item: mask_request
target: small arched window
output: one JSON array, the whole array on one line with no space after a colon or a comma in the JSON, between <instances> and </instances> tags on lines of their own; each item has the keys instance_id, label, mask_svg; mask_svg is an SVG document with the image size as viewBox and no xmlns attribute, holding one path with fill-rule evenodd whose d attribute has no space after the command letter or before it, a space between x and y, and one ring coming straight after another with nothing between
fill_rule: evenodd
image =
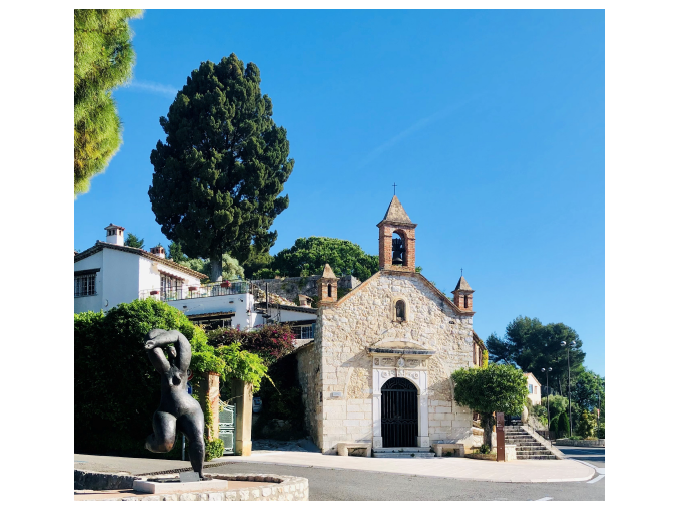
<instances>
[{"instance_id":1,"label":"small arched window","mask_svg":"<svg viewBox=\"0 0 680 510\"><path fill-rule=\"evenodd\" d=\"M405 302L402 300L398 300L395 305L395 312L396 318L398 321L402 321L406 320L405 306Z\"/></svg>"},{"instance_id":2,"label":"small arched window","mask_svg":"<svg viewBox=\"0 0 680 510\"><path fill-rule=\"evenodd\" d=\"M468 308L468 297L466 294L464 297L464 308Z\"/></svg>"},{"instance_id":3,"label":"small arched window","mask_svg":"<svg viewBox=\"0 0 680 510\"><path fill-rule=\"evenodd\" d=\"M328 284L327 287L327 295L328 297L332 297L332 288L331 284Z\"/></svg>"}]
</instances>

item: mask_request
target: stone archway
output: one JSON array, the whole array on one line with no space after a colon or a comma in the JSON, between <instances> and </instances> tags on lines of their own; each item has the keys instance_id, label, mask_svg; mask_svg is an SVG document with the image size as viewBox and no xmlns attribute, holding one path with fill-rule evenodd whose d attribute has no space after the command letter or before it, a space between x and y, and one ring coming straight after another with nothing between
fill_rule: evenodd
<instances>
[{"instance_id":1,"label":"stone archway","mask_svg":"<svg viewBox=\"0 0 680 510\"><path fill-rule=\"evenodd\" d=\"M394 377L387 380L381 388L381 435L384 448L399 447L416 447L418 432L418 391L415 385L407 379L402 377Z\"/></svg>"},{"instance_id":2,"label":"stone archway","mask_svg":"<svg viewBox=\"0 0 680 510\"><path fill-rule=\"evenodd\" d=\"M368 349L369 354L372 358L373 372L372 382L373 394L372 414L373 418L373 449L383 448L382 405L384 396L381 391L385 384L392 379L405 379L416 389L417 423L416 447L429 447L428 398L427 390L428 384L427 358L436 353L432 350L424 349L419 345L404 341L391 339Z\"/></svg>"}]
</instances>

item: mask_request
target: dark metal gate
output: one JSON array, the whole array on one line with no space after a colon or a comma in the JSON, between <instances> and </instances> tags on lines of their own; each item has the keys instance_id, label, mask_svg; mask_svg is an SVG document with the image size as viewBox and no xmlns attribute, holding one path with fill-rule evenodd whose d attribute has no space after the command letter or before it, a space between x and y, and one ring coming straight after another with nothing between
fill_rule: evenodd
<instances>
[{"instance_id":1,"label":"dark metal gate","mask_svg":"<svg viewBox=\"0 0 680 510\"><path fill-rule=\"evenodd\" d=\"M383 441L383 447L415 447L417 442L418 424L418 396L416 386L405 378L390 378L381 388L381 433Z\"/></svg>"},{"instance_id":2,"label":"dark metal gate","mask_svg":"<svg viewBox=\"0 0 680 510\"><path fill-rule=\"evenodd\" d=\"M235 406L231 405L227 405L220 402L219 420L218 424L219 432L219 438L223 440L224 446L223 455L234 455L235 416Z\"/></svg>"}]
</instances>

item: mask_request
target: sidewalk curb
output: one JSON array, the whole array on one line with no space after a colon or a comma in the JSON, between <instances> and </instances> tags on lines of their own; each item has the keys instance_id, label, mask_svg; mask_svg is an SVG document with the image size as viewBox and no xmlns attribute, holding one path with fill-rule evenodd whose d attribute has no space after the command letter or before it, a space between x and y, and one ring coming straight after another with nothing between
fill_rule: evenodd
<instances>
[{"instance_id":1,"label":"sidewalk curb","mask_svg":"<svg viewBox=\"0 0 680 510\"><path fill-rule=\"evenodd\" d=\"M248 460L242 461L234 461L233 464L242 463L254 463L279 466L287 466L309 468L314 469L345 470L359 472L365 472L382 473L395 475L398 474L407 476L465 481L489 482L498 483L550 483L581 482L590 480L597 474L593 468L593 473L586 477L555 479L505 479L497 480L486 478L480 478L460 477L429 475L425 474L397 473L390 471L384 471L360 469L334 466L317 466L304 463L296 464L292 463L272 462ZM573 459L564 459L568 461Z\"/></svg>"}]
</instances>

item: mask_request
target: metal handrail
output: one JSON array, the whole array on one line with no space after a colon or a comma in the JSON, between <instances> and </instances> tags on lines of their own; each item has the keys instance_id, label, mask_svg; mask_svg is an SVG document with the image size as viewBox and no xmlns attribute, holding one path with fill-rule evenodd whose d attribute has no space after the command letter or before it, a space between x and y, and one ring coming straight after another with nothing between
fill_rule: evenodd
<instances>
[{"instance_id":1,"label":"metal handrail","mask_svg":"<svg viewBox=\"0 0 680 510\"><path fill-rule=\"evenodd\" d=\"M185 285L181 287L173 288L168 290L152 289L143 290L139 292L140 299L144 299L148 297L154 297L159 300L164 301L170 301L221 296L250 293L252 285L249 281L241 280L235 281L228 281L229 285L224 285L228 282L217 282L196 286L196 290L188 290L195 287Z\"/></svg>"}]
</instances>

